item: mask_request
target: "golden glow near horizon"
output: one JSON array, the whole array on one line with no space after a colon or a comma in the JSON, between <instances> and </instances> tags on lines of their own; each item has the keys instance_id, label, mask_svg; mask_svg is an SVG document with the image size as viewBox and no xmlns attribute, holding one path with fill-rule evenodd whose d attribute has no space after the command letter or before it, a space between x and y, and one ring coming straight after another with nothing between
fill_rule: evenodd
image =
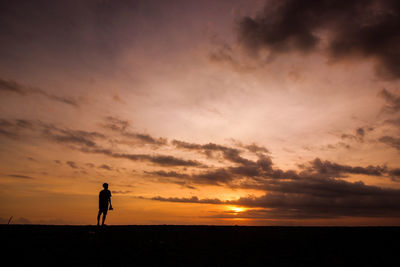
<instances>
[{"instance_id":1,"label":"golden glow near horizon","mask_svg":"<svg viewBox=\"0 0 400 267\"><path fill-rule=\"evenodd\" d=\"M76 6L67 1L58 1L41 6L20 6L17 1L10 1L2 22L6 30L0 45L0 197L3 205L0 211L0 224L14 216L14 223L71 224L92 224L96 222L98 194L104 181L109 184L114 208L107 218L109 224L233 224L260 225L400 225L400 201L400 89L398 28L396 23L376 45L374 32L365 39L364 23L378 23L376 30L393 23L389 19L398 15L369 18L395 9L386 2L379 4L380 12L372 12L377 6L366 6L349 28L347 16L354 13L352 1L340 2L343 6L330 10L323 2L311 21L307 16L315 11L315 6L292 9L288 0L276 15L267 7L275 1L206 1L179 0L174 4L156 1L136 1L134 6L122 1L88 1ZM296 10L302 15L286 16L289 10ZM307 23L295 21L301 16ZM284 25L293 25L289 32Z\"/></svg>"},{"instance_id":2,"label":"golden glow near horizon","mask_svg":"<svg viewBox=\"0 0 400 267\"><path fill-rule=\"evenodd\" d=\"M239 213L245 211L246 209L242 207L238 207L234 206L235 207L230 207L228 208L229 210L234 212L235 213Z\"/></svg>"}]
</instances>

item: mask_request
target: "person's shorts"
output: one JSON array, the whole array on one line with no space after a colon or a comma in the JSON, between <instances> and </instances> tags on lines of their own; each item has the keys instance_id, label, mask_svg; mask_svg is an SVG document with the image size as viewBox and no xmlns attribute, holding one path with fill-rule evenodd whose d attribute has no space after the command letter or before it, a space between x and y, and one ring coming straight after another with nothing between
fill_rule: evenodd
<instances>
[{"instance_id":1,"label":"person's shorts","mask_svg":"<svg viewBox=\"0 0 400 267\"><path fill-rule=\"evenodd\" d=\"M107 206L102 206L104 207L99 207L99 212L104 213L102 214L107 214L108 208Z\"/></svg>"}]
</instances>

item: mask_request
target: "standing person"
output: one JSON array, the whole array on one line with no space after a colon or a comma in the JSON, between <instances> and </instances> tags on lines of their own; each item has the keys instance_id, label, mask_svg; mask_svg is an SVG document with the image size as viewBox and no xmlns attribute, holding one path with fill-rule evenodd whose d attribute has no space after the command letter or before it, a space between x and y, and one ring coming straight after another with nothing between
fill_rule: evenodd
<instances>
[{"instance_id":1,"label":"standing person","mask_svg":"<svg viewBox=\"0 0 400 267\"><path fill-rule=\"evenodd\" d=\"M108 189L108 184L104 182L103 187L104 188L99 194L99 210L97 218L97 223L98 227L100 225L99 223L101 214L103 214L102 221L102 226L104 226L104 224L106 217L108 209L112 210L113 209L111 203L111 193Z\"/></svg>"}]
</instances>

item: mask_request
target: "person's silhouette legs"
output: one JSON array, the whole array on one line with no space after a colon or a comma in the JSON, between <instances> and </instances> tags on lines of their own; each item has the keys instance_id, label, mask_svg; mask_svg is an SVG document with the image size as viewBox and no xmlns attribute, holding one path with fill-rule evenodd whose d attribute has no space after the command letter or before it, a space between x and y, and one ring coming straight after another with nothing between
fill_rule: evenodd
<instances>
[{"instance_id":1,"label":"person's silhouette legs","mask_svg":"<svg viewBox=\"0 0 400 267\"><path fill-rule=\"evenodd\" d=\"M102 226L104 226L104 223L106 218L106 214L104 213L103 212L102 222Z\"/></svg>"},{"instance_id":2,"label":"person's silhouette legs","mask_svg":"<svg viewBox=\"0 0 400 267\"><path fill-rule=\"evenodd\" d=\"M100 220L101 214L103 214L102 219L102 226L104 226L104 224L106 217L106 212L105 212L101 210L99 210L97 218L97 226L100 226Z\"/></svg>"},{"instance_id":3,"label":"person's silhouette legs","mask_svg":"<svg viewBox=\"0 0 400 267\"><path fill-rule=\"evenodd\" d=\"M102 212L100 211L98 212L97 221L97 226L101 225L99 224L100 218Z\"/></svg>"}]
</instances>

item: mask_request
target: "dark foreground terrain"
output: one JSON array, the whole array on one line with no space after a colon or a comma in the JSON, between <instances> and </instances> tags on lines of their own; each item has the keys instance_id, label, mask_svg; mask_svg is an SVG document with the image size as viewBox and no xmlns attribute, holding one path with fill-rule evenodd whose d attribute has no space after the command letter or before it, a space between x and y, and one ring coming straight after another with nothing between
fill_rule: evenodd
<instances>
[{"instance_id":1,"label":"dark foreground terrain","mask_svg":"<svg viewBox=\"0 0 400 267\"><path fill-rule=\"evenodd\" d=\"M0 225L0 235L3 247L2 252L2 263L10 259L8 266L28 265L75 266L344 266L399 266L400 228L392 227L270 227L216 226L109 226L103 229L92 226L51 226L29 225Z\"/></svg>"}]
</instances>

